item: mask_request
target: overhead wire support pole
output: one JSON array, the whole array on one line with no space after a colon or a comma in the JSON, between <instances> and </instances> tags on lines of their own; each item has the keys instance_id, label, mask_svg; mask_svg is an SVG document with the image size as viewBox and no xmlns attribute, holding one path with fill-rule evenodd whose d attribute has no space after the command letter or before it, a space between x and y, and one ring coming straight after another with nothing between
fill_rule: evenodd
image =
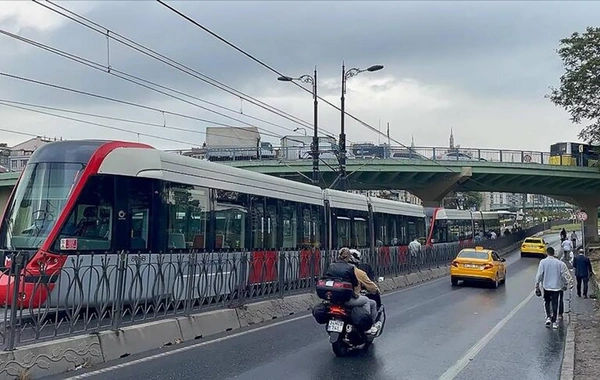
<instances>
[{"instance_id":1,"label":"overhead wire support pole","mask_svg":"<svg viewBox=\"0 0 600 380\"><path fill-rule=\"evenodd\" d=\"M346 84L347 80L365 71L372 72L380 70L385 67L382 65L373 65L366 69L353 68L347 71L346 71L344 61L342 67L342 73L341 100L340 109L341 113L339 141L340 155L339 159L340 171L339 189L343 191L347 190L346 157L347 153L346 148L345 119L345 104Z\"/></svg>"},{"instance_id":2,"label":"overhead wire support pole","mask_svg":"<svg viewBox=\"0 0 600 380\"><path fill-rule=\"evenodd\" d=\"M319 161L319 157L320 153L319 149L318 130L318 95L317 68L315 67L313 76L309 75L303 75L296 78L282 75L277 78L280 81L289 82L300 81L300 82L312 84L313 106L313 137L311 145L311 156L313 161L312 174L312 184L316 186L320 186Z\"/></svg>"}]
</instances>

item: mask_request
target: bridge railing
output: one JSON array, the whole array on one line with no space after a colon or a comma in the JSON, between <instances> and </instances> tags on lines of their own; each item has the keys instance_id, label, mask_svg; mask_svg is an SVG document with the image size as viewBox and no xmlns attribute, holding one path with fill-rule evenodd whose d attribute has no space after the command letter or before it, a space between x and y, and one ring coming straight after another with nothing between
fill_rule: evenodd
<instances>
[{"instance_id":1,"label":"bridge railing","mask_svg":"<svg viewBox=\"0 0 600 380\"><path fill-rule=\"evenodd\" d=\"M50 340L75 334L98 332L102 330L117 330L125 326L173 316L184 316L217 308L236 308L257 300L272 299L315 290L316 282L336 256L336 251L302 249L297 250L253 252L249 251L217 252L182 251L162 253L138 253L130 252L69 255L62 268L46 271L43 265L36 268L36 273L29 273L26 267L26 253L14 253L12 263L0 276L9 276L0 298L4 308L0 313L0 341L6 350L11 350L18 346L42 340ZM364 261L371 264L377 276L396 276L447 265L461 249L473 244L457 242L422 248L418 253L409 252L408 247L379 247L375 252L365 251ZM509 248L527 236L543 230L558 222L538 226L493 240L487 240L476 244L497 249Z\"/></svg>"},{"instance_id":2,"label":"bridge railing","mask_svg":"<svg viewBox=\"0 0 600 380\"><path fill-rule=\"evenodd\" d=\"M463 147L452 149L445 147L416 147L408 148L397 146L386 146L381 149L356 151L353 153L351 147L346 150L348 159L387 159L410 160L459 161L471 161L531 164L550 164L550 152L523 150L468 148ZM263 149L253 148L207 148L184 151L186 150L171 151L171 153L191 156L197 158L204 158L214 161L243 161L266 160L311 160L310 147L274 147L272 151L267 152ZM330 147L320 147L320 155L322 159L335 159L340 150L335 146Z\"/></svg>"}]
</instances>

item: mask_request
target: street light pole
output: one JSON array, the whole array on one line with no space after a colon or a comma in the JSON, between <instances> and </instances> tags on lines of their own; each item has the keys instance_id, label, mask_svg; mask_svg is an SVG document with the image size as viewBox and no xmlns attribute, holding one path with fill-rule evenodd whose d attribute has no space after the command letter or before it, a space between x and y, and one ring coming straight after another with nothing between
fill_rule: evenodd
<instances>
[{"instance_id":1,"label":"street light pole","mask_svg":"<svg viewBox=\"0 0 600 380\"><path fill-rule=\"evenodd\" d=\"M313 111L314 116L313 125L313 140L311 146L311 155L313 160L312 177L312 181L313 185L319 185L319 152L318 129L318 105L317 82L317 70L315 66L314 76L304 75L297 78L286 76L280 76L277 80L289 82L297 80L306 83L312 84L312 91L314 108Z\"/></svg>"},{"instance_id":2,"label":"street light pole","mask_svg":"<svg viewBox=\"0 0 600 380\"><path fill-rule=\"evenodd\" d=\"M341 124L339 140L340 153L340 157L339 161L340 165L340 182L339 188L344 191L347 190L346 156L346 145L345 122L345 105L346 83L347 79L355 76L365 71L370 72L379 71L385 67L382 65L374 65L366 69L353 68L347 71L345 69L345 64L343 61L342 68L342 80L341 103Z\"/></svg>"}]
</instances>

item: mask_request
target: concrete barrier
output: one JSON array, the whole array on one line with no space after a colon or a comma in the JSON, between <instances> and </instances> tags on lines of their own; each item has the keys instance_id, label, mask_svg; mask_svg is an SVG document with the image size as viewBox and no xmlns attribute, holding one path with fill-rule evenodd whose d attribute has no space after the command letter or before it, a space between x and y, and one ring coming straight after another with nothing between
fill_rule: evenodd
<instances>
[{"instance_id":1,"label":"concrete barrier","mask_svg":"<svg viewBox=\"0 0 600 380\"><path fill-rule=\"evenodd\" d=\"M186 341L202 338L216 334L238 329L241 327L237 313L235 309L223 309L195 314L188 317L179 317L175 319L178 321L182 339Z\"/></svg>"},{"instance_id":2,"label":"concrete barrier","mask_svg":"<svg viewBox=\"0 0 600 380\"><path fill-rule=\"evenodd\" d=\"M126 327L116 331L102 331L98 335L105 361L109 361L131 355L137 354L170 345L179 343L183 341L182 335L177 319L172 318L145 323Z\"/></svg>"},{"instance_id":3,"label":"concrete barrier","mask_svg":"<svg viewBox=\"0 0 600 380\"><path fill-rule=\"evenodd\" d=\"M93 335L83 335L24 346L12 351L0 351L0 379L4 380L25 379L36 379L46 376L71 371L80 368L88 368L101 363L105 361L98 337Z\"/></svg>"}]
</instances>

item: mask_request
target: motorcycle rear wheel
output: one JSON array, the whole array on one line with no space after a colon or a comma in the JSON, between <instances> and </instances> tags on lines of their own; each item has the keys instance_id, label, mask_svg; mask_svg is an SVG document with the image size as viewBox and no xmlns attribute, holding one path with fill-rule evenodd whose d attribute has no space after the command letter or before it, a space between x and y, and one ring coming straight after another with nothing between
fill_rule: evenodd
<instances>
[{"instance_id":1,"label":"motorcycle rear wheel","mask_svg":"<svg viewBox=\"0 0 600 380\"><path fill-rule=\"evenodd\" d=\"M332 344L332 349L334 353L337 357L346 357L349 351L349 347L340 339Z\"/></svg>"}]
</instances>

